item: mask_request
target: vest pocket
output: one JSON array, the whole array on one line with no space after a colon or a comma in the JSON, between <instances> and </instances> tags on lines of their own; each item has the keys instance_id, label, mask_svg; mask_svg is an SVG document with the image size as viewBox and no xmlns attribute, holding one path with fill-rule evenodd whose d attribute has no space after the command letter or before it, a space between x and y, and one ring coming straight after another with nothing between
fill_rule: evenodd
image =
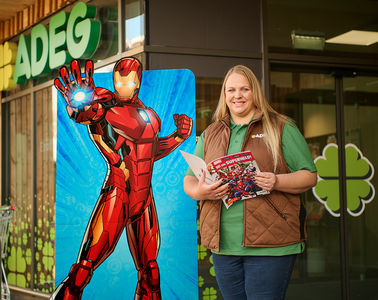
<instances>
[{"instance_id":1,"label":"vest pocket","mask_svg":"<svg viewBox=\"0 0 378 300\"><path fill-rule=\"evenodd\" d=\"M286 216L270 201L265 195L262 195L262 196L264 199L273 209L280 217L286 220Z\"/></svg>"}]
</instances>

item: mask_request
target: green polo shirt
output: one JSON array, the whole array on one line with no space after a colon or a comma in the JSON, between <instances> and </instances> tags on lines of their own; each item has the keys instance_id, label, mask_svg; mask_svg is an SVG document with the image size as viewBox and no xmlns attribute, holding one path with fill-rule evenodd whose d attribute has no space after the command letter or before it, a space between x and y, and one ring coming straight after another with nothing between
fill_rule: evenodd
<instances>
[{"instance_id":1,"label":"green polo shirt","mask_svg":"<svg viewBox=\"0 0 378 300\"><path fill-rule=\"evenodd\" d=\"M280 256L293 254L297 254L303 252L305 243L303 242L287 246L270 248L260 247L243 247L242 244L244 224L244 205L243 201L236 202L227 209L222 205L221 213L220 232L220 252L215 253L227 255L275 256ZM282 149L284 158L291 172L302 170L307 170L311 172L315 172L316 168L306 141L296 126L294 125L285 124L282 136ZM229 147L226 155L228 155L240 152L241 148L248 126L248 124L239 125L234 123L231 118L231 133ZM203 154L204 132L200 136L193 155L203 158ZM195 176L189 167L186 175Z\"/></svg>"}]
</instances>

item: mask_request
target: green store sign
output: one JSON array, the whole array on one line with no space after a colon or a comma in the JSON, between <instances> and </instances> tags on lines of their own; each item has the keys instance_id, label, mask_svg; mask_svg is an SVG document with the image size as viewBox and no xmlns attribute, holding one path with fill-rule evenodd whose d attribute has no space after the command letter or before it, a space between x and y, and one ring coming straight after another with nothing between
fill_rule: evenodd
<instances>
[{"instance_id":1,"label":"green store sign","mask_svg":"<svg viewBox=\"0 0 378 300\"><path fill-rule=\"evenodd\" d=\"M102 27L105 22L95 19L97 12L97 7L80 2L73 7L71 13L61 12L51 18L48 29L44 25L40 24L36 25L32 30L30 36L21 34L18 44L7 42L0 46L0 91L5 91L16 87L16 84L24 84L29 78L36 78L40 75L49 73L53 70L67 64L73 59L87 59L93 56L100 44L101 32Z\"/></svg>"}]
</instances>

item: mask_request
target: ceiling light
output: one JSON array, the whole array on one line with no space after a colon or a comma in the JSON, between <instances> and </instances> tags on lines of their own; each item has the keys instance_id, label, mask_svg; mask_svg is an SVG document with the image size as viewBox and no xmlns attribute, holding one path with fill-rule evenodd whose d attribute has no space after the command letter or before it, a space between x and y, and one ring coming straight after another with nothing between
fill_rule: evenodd
<instances>
[{"instance_id":1,"label":"ceiling light","mask_svg":"<svg viewBox=\"0 0 378 300\"><path fill-rule=\"evenodd\" d=\"M366 31L352 30L348 32L327 40L326 41L327 43L344 44L368 46L377 42L378 42L378 32Z\"/></svg>"},{"instance_id":2,"label":"ceiling light","mask_svg":"<svg viewBox=\"0 0 378 300\"><path fill-rule=\"evenodd\" d=\"M325 35L323 32L313 31L293 30L291 33L292 42L294 50L295 49L320 50L323 50L325 41Z\"/></svg>"}]
</instances>

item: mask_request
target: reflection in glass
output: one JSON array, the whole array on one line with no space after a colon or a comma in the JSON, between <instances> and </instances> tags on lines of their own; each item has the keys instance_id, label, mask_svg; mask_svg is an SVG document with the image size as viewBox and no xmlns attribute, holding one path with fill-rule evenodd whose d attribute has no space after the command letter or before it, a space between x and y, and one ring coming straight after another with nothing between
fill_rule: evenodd
<instances>
[{"instance_id":1,"label":"reflection in glass","mask_svg":"<svg viewBox=\"0 0 378 300\"><path fill-rule=\"evenodd\" d=\"M126 0L126 19L125 23L126 39L126 50L127 50L144 45L145 34L144 21L144 14L143 3L139 0Z\"/></svg>"},{"instance_id":2,"label":"reflection in glass","mask_svg":"<svg viewBox=\"0 0 378 300\"><path fill-rule=\"evenodd\" d=\"M212 78L196 77L196 135L199 136L206 128L206 127L212 123L212 117L218 103L221 89L223 81L223 79L219 78Z\"/></svg>"},{"instance_id":3,"label":"reflection in glass","mask_svg":"<svg viewBox=\"0 0 378 300\"><path fill-rule=\"evenodd\" d=\"M292 53L299 53L298 50L293 49L291 34L292 30L311 31L316 33L324 32L326 40L348 33L351 29L371 32L373 34L378 32L378 22L376 16L378 9L378 2L369 0L361 0L357 2L353 0L336 1L320 0L315 2L311 1L291 1L267 0L267 13L268 43L270 51ZM357 54L361 58L367 58L376 59L375 54L378 48L378 42L367 46L359 46L355 44L358 39L352 39L352 41L341 44L325 42L324 52L328 55L340 56L340 54L356 57L353 53ZM311 52L315 55L322 55L323 51L315 50L306 50ZM361 38L361 31L358 36Z\"/></svg>"},{"instance_id":4,"label":"reflection in glass","mask_svg":"<svg viewBox=\"0 0 378 300\"><path fill-rule=\"evenodd\" d=\"M101 33L100 40L94 55L91 59L95 61L98 60L103 60L112 56L116 55L118 52L118 0L108 0L104 1L98 0L92 0L87 4L93 5L97 7L97 12L96 19L101 22Z\"/></svg>"}]
</instances>

